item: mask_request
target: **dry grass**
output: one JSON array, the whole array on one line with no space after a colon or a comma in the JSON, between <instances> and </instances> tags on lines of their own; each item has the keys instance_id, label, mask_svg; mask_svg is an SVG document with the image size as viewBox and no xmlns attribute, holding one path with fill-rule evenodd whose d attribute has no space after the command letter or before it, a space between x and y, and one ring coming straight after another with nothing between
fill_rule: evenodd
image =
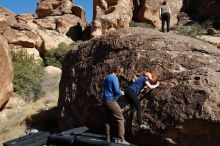
<instances>
[{"instance_id":1,"label":"dry grass","mask_svg":"<svg viewBox=\"0 0 220 146\"><path fill-rule=\"evenodd\" d=\"M44 111L52 108L56 106L57 104L57 99L59 99L55 96L54 98L47 98L45 97L36 101L37 102L28 103L25 105L20 107L16 107L11 109L7 109L3 110L0 114L0 146L2 146L4 142L21 136L25 135L26 131L29 130L29 126L28 126L26 121L31 118L32 115L35 115Z\"/></svg>"}]
</instances>

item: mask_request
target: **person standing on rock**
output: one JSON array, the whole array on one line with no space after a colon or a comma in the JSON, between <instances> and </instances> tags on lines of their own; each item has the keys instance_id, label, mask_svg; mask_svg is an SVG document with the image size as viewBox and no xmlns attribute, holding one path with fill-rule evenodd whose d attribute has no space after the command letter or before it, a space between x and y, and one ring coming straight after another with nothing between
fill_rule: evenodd
<instances>
[{"instance_id":1,"label":"person standing on rock","mask_svg":"<svg viewBox=\"0 0 220 146\"><path fill-rule=\"evenodd\" d=\"M162 28L161 28L163 33L164 32L165 32L164 28L165 24L166 21L167 28L167 32L169 32L170 28L170 17L171 11L169 7L170 6L168 6L166 1L165 0L162 4L162 6L160 8L160 17L162 24Z\"/></svg>"},{"instance_id":2,"label":"person standing on rock","mask_svg":"<svg viewBox=\"0 0 220 146\"><path fill-rule=\"evenodd\" d=\"M104 88L102 100L103 108L105 113L106 119L105 124L105 128L106 132L107 140L110 141L110 130L113 130L112 126L116 127L116 132L119 139L118 141L117 139L117 143L128 144L130 144L125 140L124 136L125 134L124 119L121 108L120 107L116 100L118 96L124 95L124 92L122 91L121 90L117 76L122 72L122 68L119 66L115 66L112 68L112 72L111 74L106 76L104 80Z\"/></svg>"},{"instance_id":3,"label":"person standing on rock","mask_svg":"<svg viewBox=\"0 0 220 146\"><path fill-rule=\"evenodd\" d=\"M130 102L131 109L130 118L129 116L130 121L129 121L132 125L133 116L135 112L136 111L137 111L137 115L138 123L140 129L149 129L149 126L142 124L142 117L140 101L139 102L138 95L146 88L148 88L153 89L160 85L159 84L158 80L157 82L156 76L152 75L150 72L144 71L142 75L138 78L130 85L126 88L125 93L126 99L127 97L129 104ZM154 83L155 82L157 83L154 85L150 83Z\"/></svg>"}]
</instances>

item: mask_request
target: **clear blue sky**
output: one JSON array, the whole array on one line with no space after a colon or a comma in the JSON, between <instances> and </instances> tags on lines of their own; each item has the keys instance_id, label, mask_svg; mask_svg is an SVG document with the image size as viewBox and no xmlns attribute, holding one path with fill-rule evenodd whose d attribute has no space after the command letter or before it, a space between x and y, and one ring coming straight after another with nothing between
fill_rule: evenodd
<instances>
[{"instance_id":1,"label":"clear blue sky","mask_svg":"<svg viewBox=\"0 0 220 146\"><path fill-rule=\"evenodd\" d=\"M37 7L36 5L39 0L0 0L0 6L10 10L15 13L17 14L28 13L35 13L36 7ZM91 22L92 18L93 0L74 0L74 5L79 5L83 7L86 11L86 16L87 22Z\"/></svg>"}]
</instances>

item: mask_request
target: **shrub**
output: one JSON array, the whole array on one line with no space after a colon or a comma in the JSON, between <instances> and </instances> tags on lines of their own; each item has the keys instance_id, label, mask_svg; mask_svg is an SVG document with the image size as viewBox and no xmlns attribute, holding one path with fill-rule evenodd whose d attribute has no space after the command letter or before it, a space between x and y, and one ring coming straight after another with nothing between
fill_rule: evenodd
<instances>
[{"instance_id":1,"label":"shrub","mask_svg":"<svg viewBox=\"0 0 220 146\"><path fill-rule=\"evenodd\" d=\"M43 65L41 62L34 60L34 56L32 55L28 55L26 51L21 50L21 51L16 52L12 52L12 59L14 71L14 80L13 78L14 91L20 95L27 101L35 100L42 95L42 89L41 85L43 73Z\"/></svg>"},{"instance_id":2,"label":"shrub","mask_svg":"<svg viewBox=\"0 0 220 146\"><path fill-rule=\"evenodd\" d=\"M149 28L153 28L153 25L145 22L141 22L131 21L129 24L130 27L136 27Z\"/></svg>"},{"instance_id":3,"label":"shrub","mask_svg":"<svg viewBox=\"0 0 220 146\"><path fill-rule=\"evenodd\" d=\"M177 31L181 34L187 35L188 36L193 37L203 34L204 32L203 28L200 26L202 25L200 25L196 23L197 24L194 24L190 26L184 26L176 28L176 32Z\"/></svg>"},{"instance_id":4,"label":"shrub","mask_svg":"<svg viewBox=\"0 0 220 146\"><path fill-rule=\"evenodd\" d=\"M61 68L62 66L62 62L67 52L70 48L70 46L69 46L64 43L60 43L58 46L58 48L53 49L48 51L48 52L44 58L45 67L46 66L51 66L49 65Z\"/></svg>"}]
</instances>

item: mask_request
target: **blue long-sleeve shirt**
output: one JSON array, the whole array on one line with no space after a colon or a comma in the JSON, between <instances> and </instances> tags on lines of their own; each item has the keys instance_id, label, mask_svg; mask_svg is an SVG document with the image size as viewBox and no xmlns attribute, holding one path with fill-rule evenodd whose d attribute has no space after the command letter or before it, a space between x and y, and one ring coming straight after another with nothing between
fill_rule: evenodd
<instances>
[{"instance_id":1,"label":"blue long-sleeve shirt","mask_svg":"<svg viewBox=\"0 0 220 146\"><path fill-rule=\"evenodd\" d=\"M142 76L140 76L134 83L129 86L128 87L128 88L132 88L136 93L138 95L143 88L145 84L145 83L148 79L148 77Z\"/></svg>"},{"instance_id":2,"label":"blue long-sleeve shirt","mask_svg":"<svg viewBox=\"0 0 220 146\"><path fill-rule=\"evenodd\" d=\"M117 96L118 96L122 95L120 85L119 87L119 82L117 77L116 75L112 73L112 74L109 75L105 77L104 82L104 87L103 98L102 96L103 100L104 101L115 101Z\"/></svg>"}]
</instances>

